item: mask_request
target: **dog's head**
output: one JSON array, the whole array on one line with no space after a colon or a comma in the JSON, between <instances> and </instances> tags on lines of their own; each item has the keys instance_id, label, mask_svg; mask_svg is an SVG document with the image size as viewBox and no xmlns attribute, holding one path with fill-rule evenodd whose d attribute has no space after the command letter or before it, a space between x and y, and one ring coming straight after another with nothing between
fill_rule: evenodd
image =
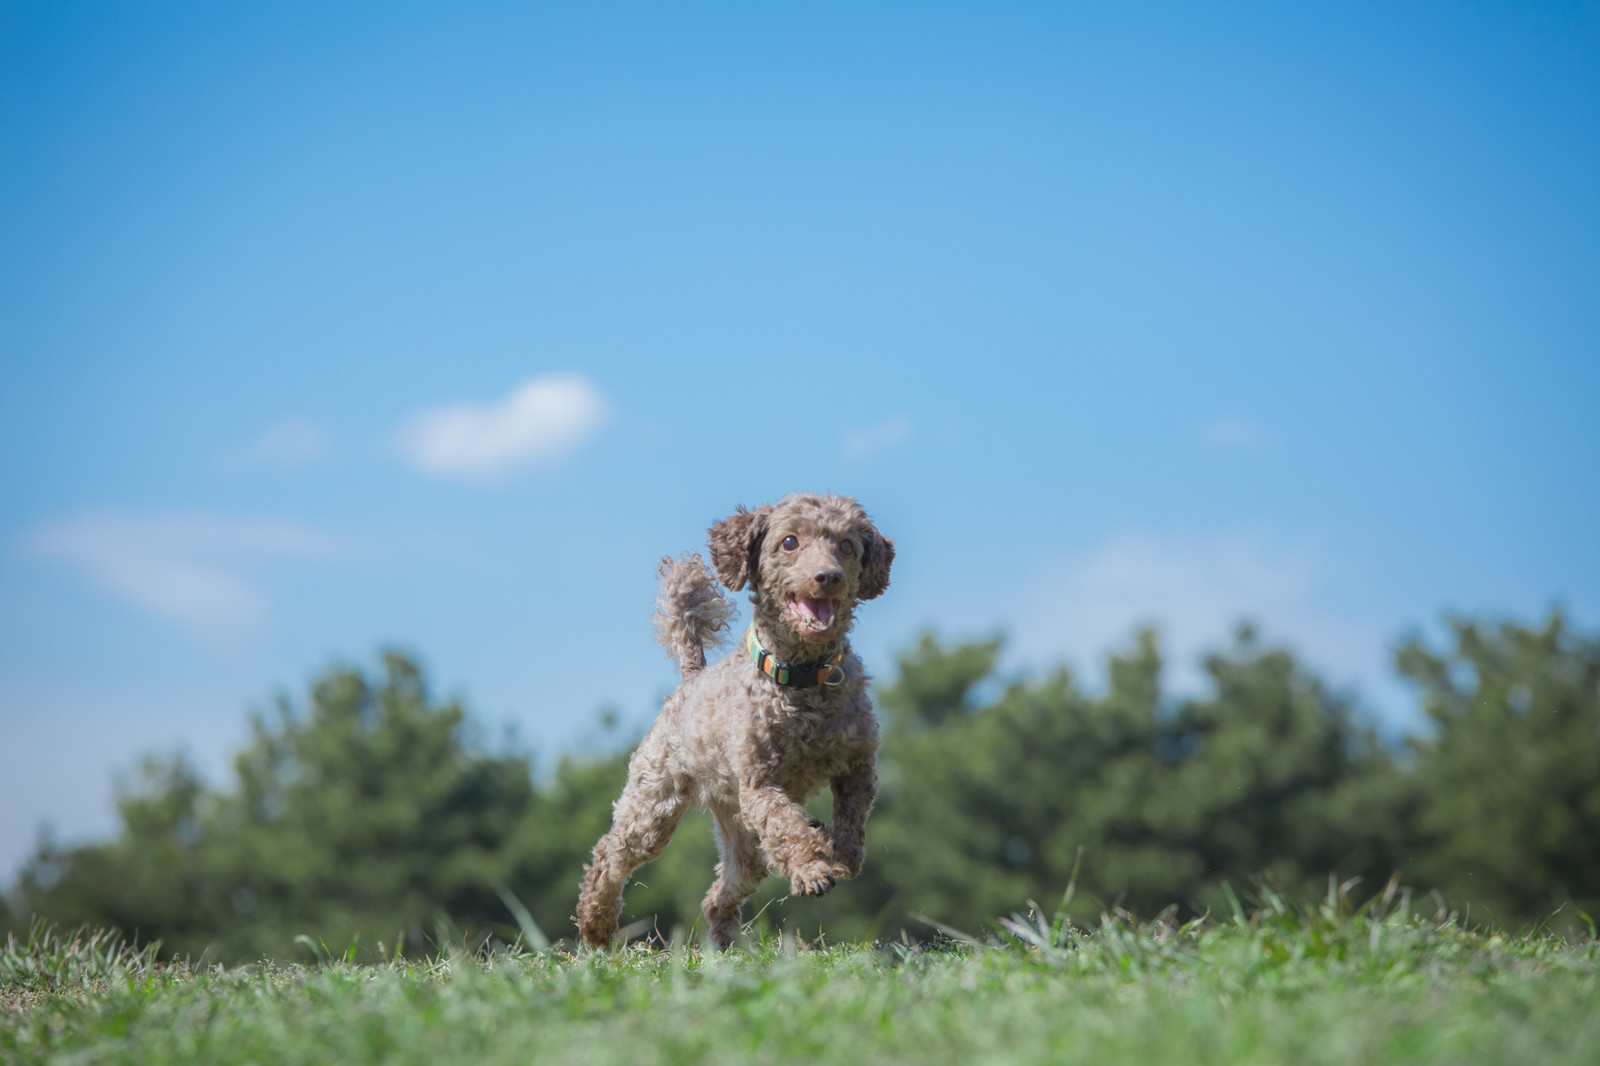
<instances>
[{"instance_id":1,"label":"dog's head","mask_svg":"<svg viewBox=\"0 0 1600 1066\"><path fill-rule=\"evenodd\" d=\"M858 503L850 497L798 494L752 510L743 508L710 528L708 540L713 566L720 580L735 592L749 584L756 613L764 631L776 638L788 637L808 644L825 644L842 638L850 627L854 603L879 597L888 586L894 543L881 535Z\"/></svg>"}]
</instances>

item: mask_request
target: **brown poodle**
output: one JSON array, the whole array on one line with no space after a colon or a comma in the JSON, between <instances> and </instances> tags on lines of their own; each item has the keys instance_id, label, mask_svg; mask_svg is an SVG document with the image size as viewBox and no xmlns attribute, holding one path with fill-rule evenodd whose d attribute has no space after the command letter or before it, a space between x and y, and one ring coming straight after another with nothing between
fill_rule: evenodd
<instances>
[{"instance_id":1,"label":"brown poodle","mask_svg":"<svg viewBox=\"0 0 1600 1066\"><path fill-rule=\"evenodd\" d=\"M792 895L824 895L840 877L855 877L864 859L864 826L876 792L875 758L879 740L862 665L847 642L856 604L885 592L895 550L853 498L795 494L752 511L743 509L709 529L709 547L716 576L732 591L751 586L753 624L738 648L707 669L704 648L727 628L734 608L698 555L663 560L655 625L659 637L684 674L630 761L628 782L614 807L612 828L594 847L578 901L577 918L582 940L597 947L609 944L617 928L625 883L634 869L660 855L685 809L696 805L712 810L721 861L703 907L715 945L728 948L740 929L740 906L774 868L789 880ZM833 791L833 827L809 818L802 804L826 785Z\"/></svg>"}]
</instances>

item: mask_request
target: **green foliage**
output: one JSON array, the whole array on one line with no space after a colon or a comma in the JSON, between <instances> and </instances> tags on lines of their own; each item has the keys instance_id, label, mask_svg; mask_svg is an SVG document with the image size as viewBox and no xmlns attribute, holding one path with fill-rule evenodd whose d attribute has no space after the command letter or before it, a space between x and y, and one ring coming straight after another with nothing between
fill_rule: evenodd
<instances>
[{"instance_id":1,"label":"green foliage","mask_svg":"<svg viewBox=\"0 0 1600 1066\"><path fill-rule=\"evenodd\" d=\"M1002 645L999 639L959 645L949 649L942 647L932 634L924 633L910 652L901 658L899 675L895 683L877 695L879 712L896 732L912 735L947 724L954 718L973 709L971 705L973 689L994 671Z\"/></svg>"},{"instance_id":2,"label":"green foliage","mask_svg":"<svg viewBox=\"0 0 1600 1066\"><path fill-rule=\"evenodd\" d=\"M971 927L1022 899L1058 893L1082 856L1085 909L1116 905L1149 915L1178 902L1192 913L1220 901L1220 884L1269 870L1290 888L1336 869L1383 881L1395 857L1390 843L1369 831L1360 797L1392 794L1397 770L1370 730L1357 724L1352 708L1299 668L1286 650L1262 648L1246 627L1229 650L1205 661L1214 692L1207 698L1169 706L1162 696L1161 658L1152 632L1110 663L1108 692L1096 699L1080 691L1066 671L1011 685L988 706L928 714L922 709L959 707L995 662L995 644L971 645L944 654L927 639L902 663L901 679L882 696L897 712L884 750L884 791L872 827L872 859L863 878L881 904L933 914L957 927Z\"/></svg>"},{"instance_id":3,"label":"green foliage","mask_svg":"<svg viewBox=\"0 0 1600 1066\"><path fill-rule=\"evenodd\" d=\"M418 668L402 655L388 654L376 685L353 670L333 670L315 685L304 715L281 699L273 716L253 716L251 741L235 760L237 788L211 791L183 759L145 759L135 783L118 800L123 830L111 843L64 851L47 846L21 876L20 895L34 913L66 922L104 923L162 941L169 951L231 960L286 953L297 935L336 944L407 941L420 948L441 915L472 927L506 915L493 887L511 874L506 843L525 828L535 799L526 758L476 755L464 744L464 713L457 704L431 704Z\"/></svg>"},{"instance_id":4,"label":"green foliage","mask_svg":"<svg viewBox=\"0 0 1600 1066\"><path fill-rule=\"evenodd\" d=\"M1316 896L1330 871L1375 891L1395 872L1420 889L1442 888L1473 917L1524 928L1565 907L1555 927L1571 933L1600 908L1600 640L1573 634L1558 613L1541 629L1457 622L1447 651L1408 640L1396 658L1402 674L1416 682L1433 728L1396 757L1345 698L1246 627L1206 662L1207 692L1181 701L1166 694L1157 639L1148 631L1110 661L1105 691L1087 693L1065 669L1006 681L998 678L999 640L948 646L924 635L877 694L886 730L863 875L819 900L791 900L774 877L746 910L755 933L783 928L834 942L929 935L925 914L956 929L981 930L1026 899L1049 899L1073 882L1072 917L1109 912L1176 919L1232 912L1232 888L1262 876L1262 892L1300 901ZM26 930L30 916L119 928L143 943L159 938L165 956L240 962L261 957L373 957L438 950L443 927L474 943L515 941L528 919L552 940L570 936L577 881L626 776L626 753L563 759L537 780L525 756L479 751L460 705L433 702L414 663L390 654L378 679L335 669L315 684L302 710L281 699L271 715L257 715L230 788L211 788L182 758L147 759L119 799L123 830L110 842L67 850L46 842L8 898L0 928ZM691 813L662 858L636 873L624 913L635 934L692 935L716 858L708 818ZM826 793L812 807L828 818Z\"/></svg>"},{"instance_id":5,"label":"green foliage","mask_svg":"<svg viewBox=\"0 0 1600 1066\"><path fill-rule=\"evenodd\" d=\"M1413 739L1419 800L1417 876L1512 923L1544 918L1564 906L1592 916L1600 915L1600 640L1573 634L1559 611L1540 629L1455 621L1451 651L1435 651L1413 637L1396 653L1399 671L1418 685L1434 734Z\"/></svg>"}]
</instances>

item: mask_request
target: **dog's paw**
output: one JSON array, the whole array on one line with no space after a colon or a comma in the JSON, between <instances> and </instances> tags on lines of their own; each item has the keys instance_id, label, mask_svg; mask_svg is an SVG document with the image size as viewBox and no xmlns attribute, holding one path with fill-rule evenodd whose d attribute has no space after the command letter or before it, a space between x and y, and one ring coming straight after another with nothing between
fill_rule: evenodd
<instances>
[{"instance_id":1,"label":"dog's paw","mask_svg":"<svg viewBox=\"0 0 1600 1066\"><path fill-rule=\"evenodd\" d=\"M793 871L790 877L791 887L791 894L805 896L821 896L830 891L841 877L847 876L845 868L839 864L822 859L818 859L805 864Z\"/></svg>"},{"instance_id":2,"label":"dog's paw","mask_svg":"<svg viewBox=\"0 0 1600 1066\"><path fill-rule=\"evenodd\" d=\"M853 878L858 875L864 863L865 855L865 850L862 846L849 847L835 843L834 852L835 864L838 871L836 875L841 878Z\"/></svg>"}]
</instances>

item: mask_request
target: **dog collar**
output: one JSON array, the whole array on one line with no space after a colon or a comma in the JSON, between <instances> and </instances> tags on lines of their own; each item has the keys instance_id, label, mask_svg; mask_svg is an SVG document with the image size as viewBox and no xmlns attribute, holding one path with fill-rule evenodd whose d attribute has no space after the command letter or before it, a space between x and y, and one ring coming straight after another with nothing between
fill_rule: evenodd
<instances>
[{"instance_id":1,"label":"dog collar","mask_svg":"<svg viewBox=\"0 0 1600 1066\"><path fill-rule=\"evenodd\" d=\"M753 622L747 632L747 649L757 667L777 684L788 687L807 688L822 685L833 687L843 683L847 675L840 665L844 656L843 648L824 662L803 664L788 664L779 662L760 644Z\"/></svg>"}]
</instances>

